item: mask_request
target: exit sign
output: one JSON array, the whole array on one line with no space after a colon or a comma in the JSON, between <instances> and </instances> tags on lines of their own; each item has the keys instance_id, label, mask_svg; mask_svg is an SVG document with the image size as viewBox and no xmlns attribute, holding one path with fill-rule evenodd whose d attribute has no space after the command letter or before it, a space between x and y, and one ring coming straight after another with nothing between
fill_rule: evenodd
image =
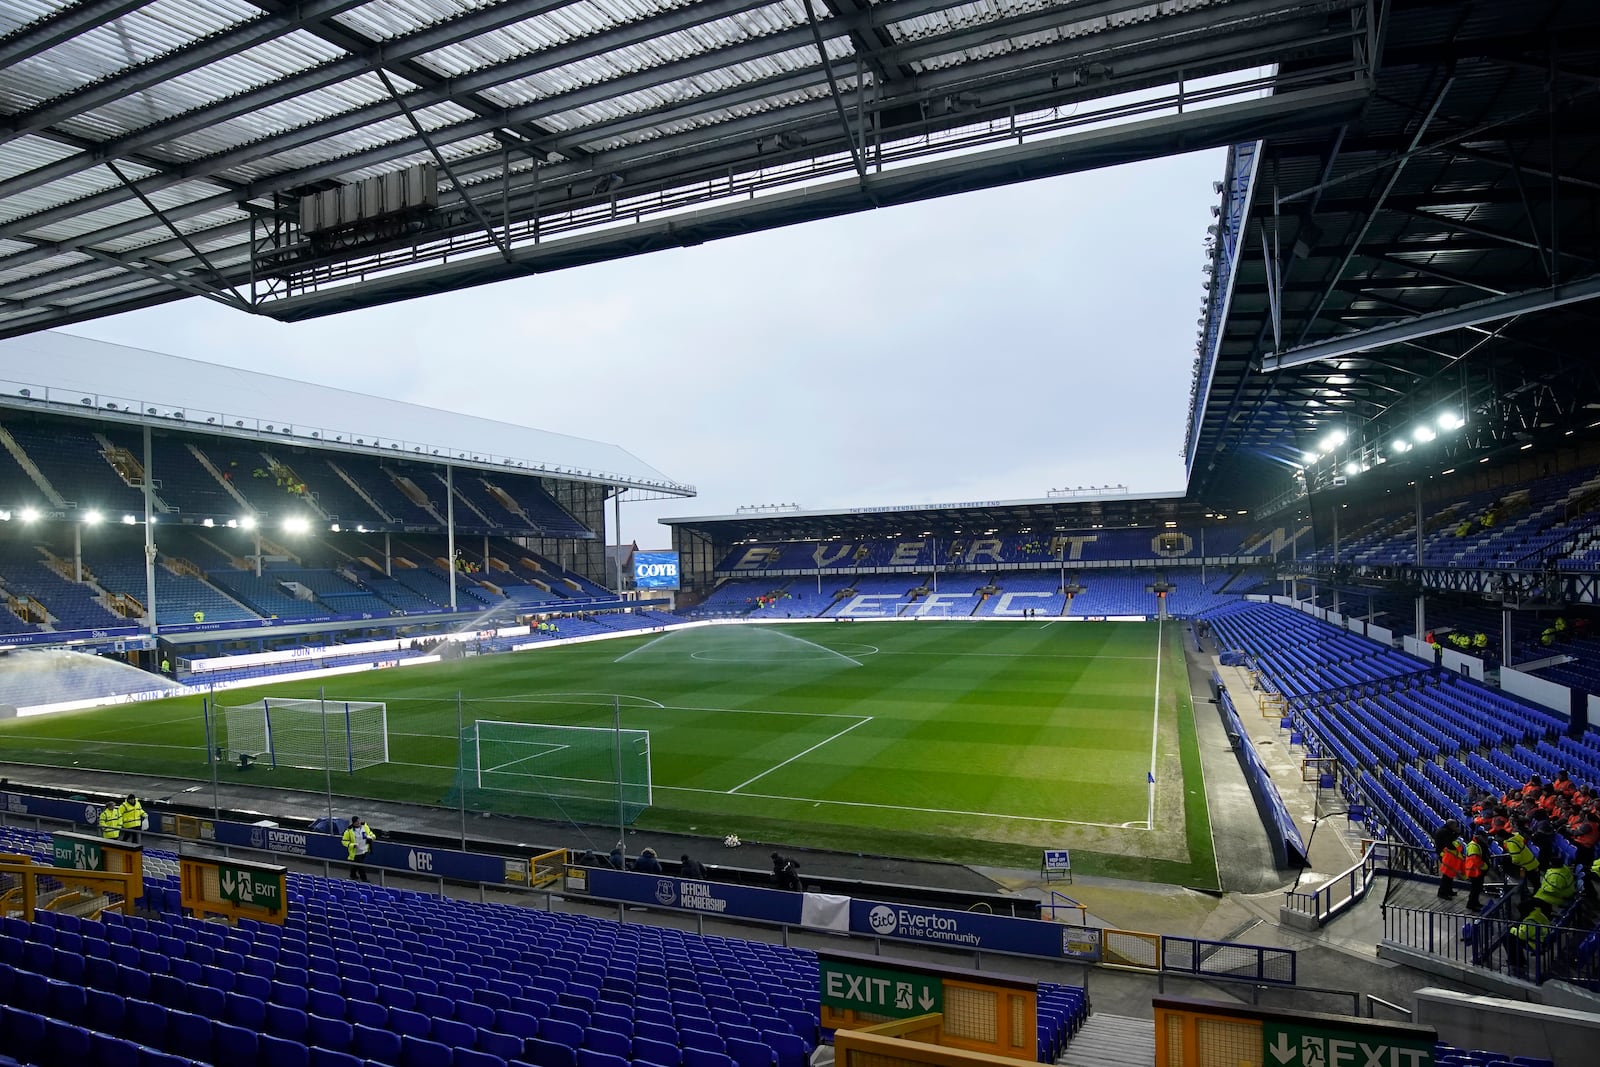
<instances>
[{"instance_id":1,"label":"exit sign","mask_svg":"<svg viewBox=\"0 0 1600 1067\"><path fill-rule=\"evenodd\" d=\"M222 864L217 868L222 899L232 904L259 908L270 911L279 911L283 905L281 889L282 877L276 873Z\"/></svg>"},{"instance_id":2,"label":"exit sign","mask_svg":"<svg viewBox=\"0 0 1600 1067\"><path fill-rule=\"evenodd\" d=\"M53 865L59 868L64 868L87 871L99 871L104 869L104 857L102 848L96 842L57 835L52 838Z\"/></svg>"},{"instance_id":3,"label":"exit sign","mask_svg":"<svg viewBox=\"0 0 1600 1067\"><path fill-rule=\"evenodd\" d=\"M942 980L937 977L911 972L853 964L824 957L820 959L820 990L822 1003L832 1008L899 1018L942 1012Z\"/></svg>"},{"instance_id":4,"label":"exit sign","mask_svg":"<svg viewBox=\"0 0 1600 1067\"><path fill-rule=\"evenodd\" d=\"M1282 1024L1264 1019L1262 1028L1264 1047L1263 1064L1267 1067L1433 1067L1433 1046L1431 1041L1378 1032Z\"/></svg>"}]
</instances>

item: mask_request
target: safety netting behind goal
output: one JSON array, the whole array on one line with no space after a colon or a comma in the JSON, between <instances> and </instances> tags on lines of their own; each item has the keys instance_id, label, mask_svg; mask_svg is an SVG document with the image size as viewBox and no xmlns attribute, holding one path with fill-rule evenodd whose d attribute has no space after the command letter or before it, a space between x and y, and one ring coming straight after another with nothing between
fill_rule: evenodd
<instances>
[{"instance_id":1,"label":"safety netting behind goal","mask_svg":"<svg viewBox=\"0 0 1600 1067\"><path fill-rule=\"evenodd\" d=\"M581 824L631 823L652 804L650 737L648 730L501 721L476 719L462 731L459 769L449 801L475 811L528 815Z\"/></svg>"},{"instance_id":2,"label":"safety netting behind goal","mask_svg":"<svg viewBox=\"0 0 1600 1067\"><path fill-rule=\"evenodd\" d=\"M383 702L323 699L265 698L246 705L218 706L216 719L224 732L216 751L224 760L273 766L353 772L389 762L387 707Z\"/></svg>"}]
</instances>

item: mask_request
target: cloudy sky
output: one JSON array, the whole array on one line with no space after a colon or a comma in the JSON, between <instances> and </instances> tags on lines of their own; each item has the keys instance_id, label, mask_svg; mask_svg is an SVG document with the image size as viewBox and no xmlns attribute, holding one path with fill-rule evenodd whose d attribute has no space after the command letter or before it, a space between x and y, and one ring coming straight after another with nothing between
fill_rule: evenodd
<instances>
[{"instance_id":1,"label":"cloudy sky","mask_svg":"<svg viewBox=\"0 0 1600 1067\"><path fill-rule=\"evenodd\" d=\"M612 442L700 492L696 499L623 505L623 537L651 548L670 543L658 516L725 514L743 505L795 502L809 509L1037 497L1053 488L1120 483L1139 493L1183 488L1182 446L1202 277L1202 244L1225 155L1213 151L858 215L297 324L278 324L195 299L69 328L73 333Z\"/></svg>"}]
</instances>

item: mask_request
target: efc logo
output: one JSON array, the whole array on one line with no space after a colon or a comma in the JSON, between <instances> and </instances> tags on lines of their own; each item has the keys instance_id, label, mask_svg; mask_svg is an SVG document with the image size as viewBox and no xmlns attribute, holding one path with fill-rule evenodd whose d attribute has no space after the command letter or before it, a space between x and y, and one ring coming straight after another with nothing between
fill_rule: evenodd
<instances>
[{"instance_id":1,"label":"efc logo","mask_svg":"<svg viewBox=\"0 0 1600 1067\"><path fill-rule=\"evenodd\" d=\"M634 573L635 587L643 589L679 589L679 554L675 552L662 552L644 553L634 554Z\"/></svg>"}]
</instances>

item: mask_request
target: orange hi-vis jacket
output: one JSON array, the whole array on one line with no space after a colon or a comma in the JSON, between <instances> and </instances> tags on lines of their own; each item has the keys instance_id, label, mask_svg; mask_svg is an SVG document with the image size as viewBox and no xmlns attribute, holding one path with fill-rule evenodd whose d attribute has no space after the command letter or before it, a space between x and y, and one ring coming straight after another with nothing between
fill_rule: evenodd
<instances>
[{"instance_id":1,"label":"orange hi-vis jacket","mask_svg":"<svg viewBox=\"0 0 1600 1067\"><path fill-rule=\"evenodd\" d=\"M1440 875L1455 877L1461 876L1463 867L1463 855L1461 843L1458 839L1440 853Z\"/></svg>"},{"instance_id":2,"label":"orange hi-vis jacket","mask_svg":"<svg viewBox=\"0 0 1600 1067\"><path fill-rule=\"evenodd\" d=\"M1468 879L1482 877L1485 873L1485 865L1486 859L1483 848L1474 840L1467 845L1463 862L1463 874Z\"/></svg>"}]
</instances>

